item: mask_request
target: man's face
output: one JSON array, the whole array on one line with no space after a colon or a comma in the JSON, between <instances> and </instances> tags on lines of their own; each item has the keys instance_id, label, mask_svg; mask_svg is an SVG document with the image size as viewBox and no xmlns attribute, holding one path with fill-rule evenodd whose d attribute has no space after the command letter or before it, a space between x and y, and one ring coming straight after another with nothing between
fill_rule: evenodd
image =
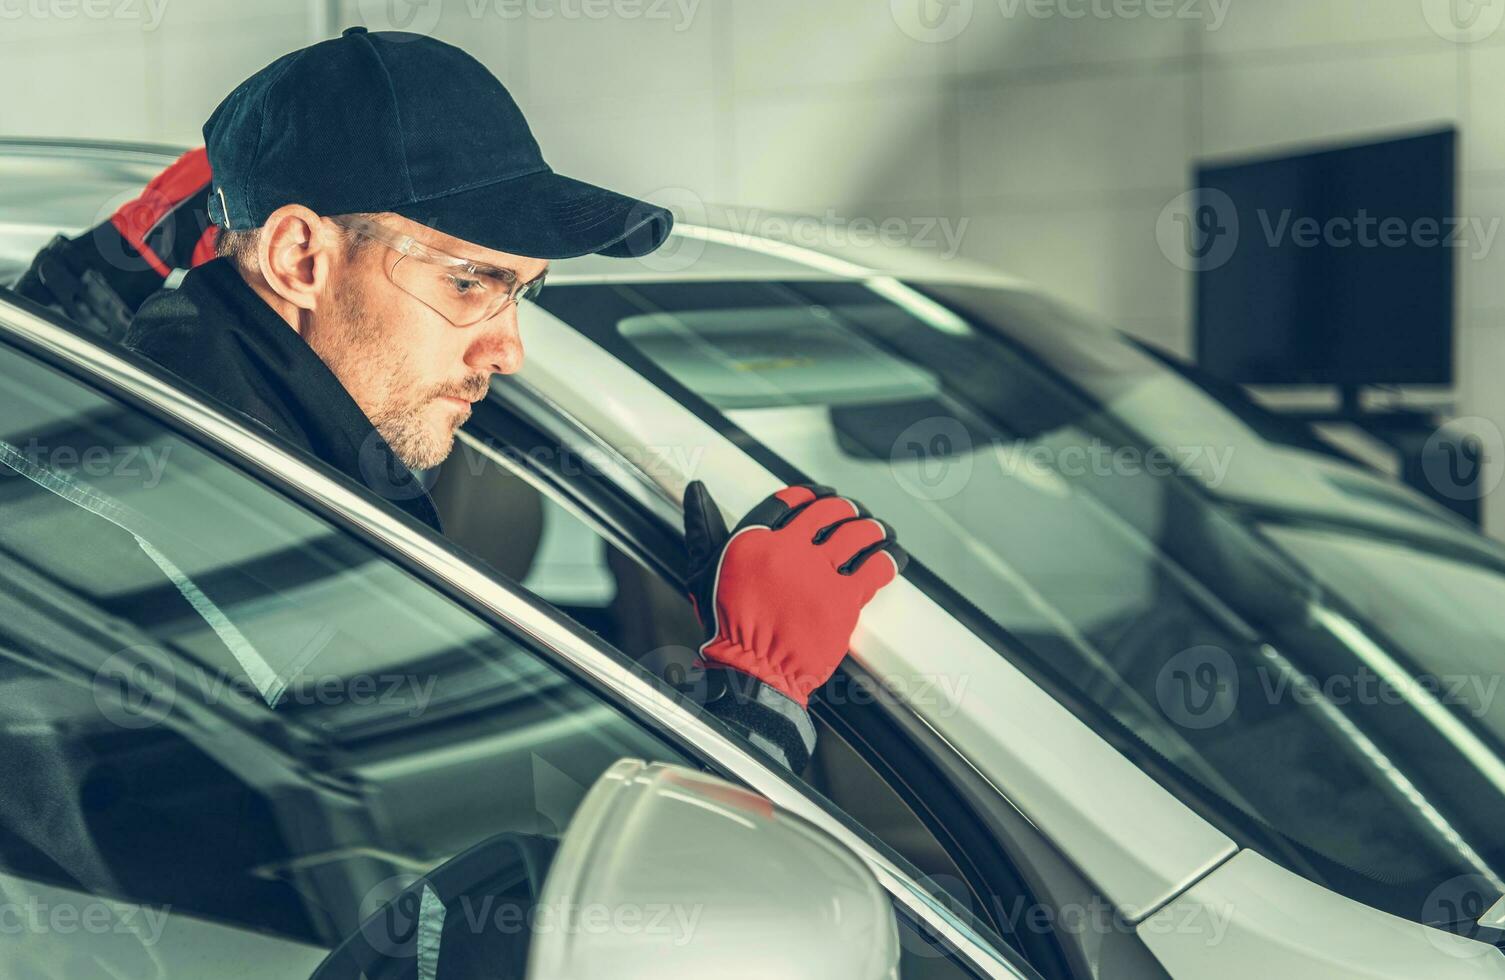
<instances>
[{"instance_id":1,"label":"man's face","mask_svg":"<svg viewBox=\"0 0 1505 980\"><path fill-rule=\"evenodd\" d=\"M514 303L489 319L460 328L391 281L387 271L400 255L377 241L362 240L358 251L341 253L332 267L327 302L320 303L304 329L304 338L340 381L404 464L417 470L435 466L451 453L457 428L471 416L471 404L485 397L492 374L516 372L524 359ZM545 272L548 262L481 248L395 215L378 215L373 219L436 250L513 273L518 283L527 283Z\"/></svg>"}]
</instances>

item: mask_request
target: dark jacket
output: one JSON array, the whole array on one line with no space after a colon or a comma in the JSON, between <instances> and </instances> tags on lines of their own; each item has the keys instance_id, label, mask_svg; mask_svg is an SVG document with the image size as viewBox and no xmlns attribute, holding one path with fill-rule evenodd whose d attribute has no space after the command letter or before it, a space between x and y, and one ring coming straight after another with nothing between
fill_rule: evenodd
<instances>
[{"instance_id":1,"label":"dark jacket","mask_svg":"<svg viewBox=\"0 0 1505 980\"><path fill-rule=\"evenodd\" d=\"M253 291L227 259L217 259L188 271L179 288L155 293L140 307L122 343L171 371L187 383L322 460L382 496L409 515L442 533L438 512L420 481L401 463L342 384L304 340ZM729 684L697 685L699 700L711 700L706 709L794 771L804 768L814 743L814 730L805 711L748 678Z\"/></svg>"},{"instance_id":2,"label":"dark jacket","mask_svg":"<svg viewBox=\"0 0 1505 980\"><path fill-rule=\"evenodd\" d=\"M141 305L122 343L171 371L195 387L322 460L438 532L441 528L438 513L422 485L397 457L335 375L299 335L251 289L227 259L217 259L189 271L178 289L158 292Z\"/></svg>"}]
</instances>

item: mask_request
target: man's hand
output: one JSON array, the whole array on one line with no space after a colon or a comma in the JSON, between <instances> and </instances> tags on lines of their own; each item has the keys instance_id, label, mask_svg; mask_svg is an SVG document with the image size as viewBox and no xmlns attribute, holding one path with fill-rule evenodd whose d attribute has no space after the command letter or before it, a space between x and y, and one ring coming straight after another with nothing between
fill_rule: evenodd
<instances>
[{"instance_id":1,"label":"man's hand","mask_svg":"<svg viewBox=\"0 0 1505 980\"><path fill-rule=\"evenodd\" d=\"M686 489L684 514L689 561L689 586L708 638L699 651L707 666L723 666L746 672L806 708L810 693L828 681L845 654L862 608L905 568L908 559L888 525L868 516L856 503L820 486L791 486L769 497L747 514L731 534L704 484L695 480Z\"/></svg>"}]
</instances>

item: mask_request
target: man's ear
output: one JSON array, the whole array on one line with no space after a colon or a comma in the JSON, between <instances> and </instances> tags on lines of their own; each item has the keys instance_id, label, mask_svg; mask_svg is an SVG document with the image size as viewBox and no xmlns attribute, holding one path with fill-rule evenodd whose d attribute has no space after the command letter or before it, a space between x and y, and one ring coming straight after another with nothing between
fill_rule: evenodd
<instances>
[{"instance_id":1,"label":"man's ear","mask_svg":"<svg viewBox=\"0 0 1505 980\"><path fill-rule=\"evenodd\" d=\"M275 210L263 224L257 244L260 270L268 286L281 298L301 310L313 311L327 287L340 241L316 213L303 205L289 204Z\"/></svg>"}]
</instances>

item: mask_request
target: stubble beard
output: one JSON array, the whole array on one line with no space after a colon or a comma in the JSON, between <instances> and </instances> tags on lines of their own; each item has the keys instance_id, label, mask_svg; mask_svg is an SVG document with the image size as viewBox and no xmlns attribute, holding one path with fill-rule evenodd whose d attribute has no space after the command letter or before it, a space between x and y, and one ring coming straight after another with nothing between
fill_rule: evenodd
<instances>
[{"instance_id":1,"label":"stubble beard","mask_svg":"<svg viewBox=\"0 0 1505 980\"><path fill-rule=\"evenodd\" d=\"M384 340L379 319L367 306L359 288L337 286L338 304L345 313L341 348L349 354L350 368L371 377L388 379L385 396L378 405L368 410L363 406L371 423L401 462L410 469L429 469L442 463L452 452L458 423L441 431L425 422L425 413L433 403L432 396L414 391L412 385L397 383L405 375L406 359L402 352Z\"/></svg>"}]
</instances>

